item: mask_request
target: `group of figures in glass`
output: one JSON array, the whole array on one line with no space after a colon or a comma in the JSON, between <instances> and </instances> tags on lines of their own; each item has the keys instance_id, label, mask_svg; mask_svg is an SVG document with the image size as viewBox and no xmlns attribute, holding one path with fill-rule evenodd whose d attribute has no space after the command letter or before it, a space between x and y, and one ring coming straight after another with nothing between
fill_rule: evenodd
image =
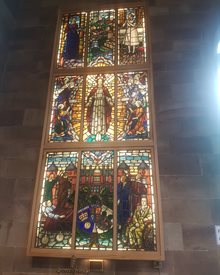
<instances>
[{"instance_id":1,"label":"group of figures in glass","mask_svg":"<svg viewBox=\"0 0 220 275\"><path fill-rule=\"evenodd\" d=\"M153 193L151 163L151 156L150 151L146 150L126 151L117 151L118 160L117 179L117 200L118 250L138 249L149 250L155 250L155 229ZM75 240L75 249L88 249L111 250L113 245L113 236L114 214L113 208L114 172L113 163L114 155L114 151L83 151L81 154L80 180L79 185L77 217L77 224ZM63 153L51 153L47 155L47 160L41 202L40 214L38 224L38 234L36 242L37 247L70 247L71 245L73 216L77 174L78 153L68 152Z\"/></svg>"},{"instance_id":2,"label":"group of figures in glass","mask_svg":"<svg viewBox=\"0 0 220 275\"><path fill-rule=\"evenodd\" d=\"M116 79L115 74L108 74L88 75L86 79L86 93L84 103L84 111L82 113L83 83L83 76L78 76L60 77L56 79L53 98L53 104L50 128L49 142L59 142L66 141L71 142L80 141L81 125L84 125L83 130L83 141L87 142L102 141L125 140L132 139L136 140L149 138L149 127L150 129L149 116L148 88L146 72L131 72L117 74L118 89L116 94L114 87ZM115 101L117 98L117 120L114 119ZM114 137L115 127L117 127L117 137ZM82 115L84 113L84 118Z\"/></svg>"},{"instance_id":3,"label":"group of figures in glass","mask_svg":"<svg viewBox=\"0 0 220 275\"><path fill-rule=\"evenodd\" d=\"M117 240L117 250L137 250L156 251L156 229L153 179L151 150L144 149L110 150L91 150L87 143L98 142L104 142L110 145L112 141L145 140L150 138L150 128L148 86L148 76L147 71L140 70L114 73L73 74L55 77L51 109L51 115L48 139L49 143L58 142L64 145L71 142L85 145L83 150L73 151L48 152L46 156L39 211L35 246L42 248L64 248L106 250L113 250L113 239ZM65 14L62 19L60 38L58 52L58 68L95 67L115 66L117 61L118 65L142 64L146 61L144 7L115 9ZM113 226L117 226L117 236L114 236ZM75 216L76 226L72 223ZM116 37L118 41L116 46Z\"/></svg>"},{"instance_id":4,"label":"group of figures in glass","mask_svg":"<svg viewBox=\"0 0 220 275\"><path fill-rule=\"evenodd\" d=\"M118 35L118 64L138 64L146 62L145 35L144 11L142 7L138 8L128 8L116 10L110 9L112 10L93 11L89 13L89 25L88 36L86 32L86 27L88 14L84 12L64 15L62 23L58 57L58 67L75 67L84 66L85 51L86 37L88 37L87 46L88 44L87 55L87 65L91 67L104 66L114 66L116 49L116 25L117 23ZM118 22L115 21L115 15L117 11Z\"/></svg>"}]
</instances>

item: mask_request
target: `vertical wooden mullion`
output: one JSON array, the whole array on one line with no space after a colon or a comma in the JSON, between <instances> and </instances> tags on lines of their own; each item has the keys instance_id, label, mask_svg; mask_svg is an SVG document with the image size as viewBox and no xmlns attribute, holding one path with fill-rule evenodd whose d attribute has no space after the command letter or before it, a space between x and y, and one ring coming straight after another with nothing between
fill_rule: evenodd
<instances>
[{"instance_id":1,"label":"vertical wooden mullion","mask_svg":"<svg viewBox=\"0 0 220 275\"><path fill-rule=\"evenodd\" d=\"M90 15L90 11L87 11L87 17L86 28L86 32L85 36L86 34L85 45L85 51L84 55L85 53L84 60L84 68L87 68L88 64L88 58L87 60L88 54L88 48L90 35L89 33L89 29Z\"/></svg>"},{"instance_id":2,"label":"vertical wooden mullion","mask_svg":"<svg viewBox=\"0 0 220 275\"><path fill-rule=\"evenodd\" d=\"M115 54L114 67L114 82L115 80L114 87L115 100L114 119L114 139L116 142L117 138L117 129L118 119L117 115L118 111L118 102L117 98L118 92L117 82L118 80L117 76L118 60L118 8L115 8L115 49L114 56ZM114 192L113 203L114 201L113 208L114 217L113 222L113 251L117 251L117 150L114 150Z\"/></svg>"},{"instance_id":3,"label":"vertical wooden mullion","mask_svg":"<svg viewBox=\"0 0 220 275\"><path fill-rule=\"evenodd\" d=\"M80 133L80 142L83 142L83 131L85 126L84 124L84 120L85 106L86 90L86 76L87 75L83 74L83 79L82 94L82 103L81 107L82 105L81 112L81 118Z\"/></svg>"},{"instance_id":4,"label":"vertical wooden mullion","mask_svg":"<svg viewBox=\"0 0 220 275\"><path fill-rule=\"evenodd\" d=\"M114 187L113 185L114 189L113 206L113 214L114 212L113 219L113 251L116 251L117 249L117 150L114 150Z\"/></svg>"},{"instance_id":5,"label":"vertical wooden mullion","mask_svg":"<svg viewBox=\"0 0 220 275\"><path fill-rule=\"evenodd\" d=\"M73 220L72 227L72 243L71 245L72 249L75 249L76 233L77 223L76 225L77 219L78 203L79 187L80 175L81 157L81 151L79 151L78 154L78 159L77 172L76 189L75 191L74 206Z\"/></svg>"},{"instance_id":6,"label":"vertical wooden mullion","mask_svg":"<svg viewBox=\"0 0 220 275\"><path fill-rule=\"evenodd\" d=\"M117 69L118 66L118 8L115 8L115 65Z\"/></svg>"},{"instance_id":7,"label":"vertical wooden mullion","mask_svg":"<svg viewBox=\"0 0 220 275\"><path fill-rule=\"evenodd\" d=\"M115 97L114 100L115 104L114 113L114 141L118 140L117 139L117 131L118 119L117 115L118 111L118 102L117 98L118 92L117 81L118 81L117 77L117 73L115 73L114 76L114 82L115 80L114 87L114 93Z\"/></svg>"}]
</instances>

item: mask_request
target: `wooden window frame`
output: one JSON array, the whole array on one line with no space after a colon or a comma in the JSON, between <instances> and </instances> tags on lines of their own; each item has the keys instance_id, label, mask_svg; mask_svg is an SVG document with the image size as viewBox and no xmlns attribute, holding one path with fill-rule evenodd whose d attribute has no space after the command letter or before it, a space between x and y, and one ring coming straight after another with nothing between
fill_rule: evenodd
<instances>
[{"instance_id":1,"label":"wooden window frame","mask_svg":"<svg viewBox=\"0 0 220 275\"><path fill-rule=\"evenodd\" d=\"M73 68L69 69L65 68L57 68L57 57L59 42L59 37L62 19L62 15L65 13L77 12L82 11L89 12L97 9L92 9L92 4L88 5L74 8L60 10L57 23L53 54L48 91L47 103L44 121L44 126L37 172L32 209L27 251L27 256L64 257L70 257L73 255L78 258L103 259L149 260L164 260L164 254L162 218L159 177L157 153L156 133L155 124L155 114L153 90L151 48L151 44L148 7L145 2L132 3L125 3L117 4L99 5L98 10L105 9L111 9L135 7L143 6L145 10L145 39L147 43L146 50L147 59L145 63L134 65L117 65L117 56L115 59L115 65L110 67L93 67ZM116 246L117 238L117 218L114 218L113 246L113 250L109 251L69 249L36 248L35 243L38 213L39 213L39 205L44 173L45 157L48 152L68 152L72 151L79 152L86 149L90 150L95 149L110 149L115 150L124 148L133 149L150 149L152 154L153 180L154 190L156 225L156 235L157 251L133 251L117 250ZM88 143L84 142L49 142L48 138L51 116L51 109L53 96L54 82L55 78L60 76L83 75L84 80L87 74L110 73L116 74L126 72L138 72L140 71L147 72L148 78L149 107L150 115L150 139L146 140L125 141L97 142ZM117 209L117 188L115 188L117 184L117 165L114 165L114 203L113 208L116 217ZM77 198L75 200L74 209L72 239L75 240L75 230L77 207ZM79 173L77 173L76 198L78 197L79 183ZM118 54L118 32L116 26L116 52ZM77 166L79 172L80 159ZM116 23L117 21L117 11L116 13ZM85 90L85 80L83 90ZM117 157L115 153L115 163ZM86 59L86 51L84 58ZM83 115L81 119L83 123ZM87 41L85 47L87 48Z\"/></svg>"}]
</instances>

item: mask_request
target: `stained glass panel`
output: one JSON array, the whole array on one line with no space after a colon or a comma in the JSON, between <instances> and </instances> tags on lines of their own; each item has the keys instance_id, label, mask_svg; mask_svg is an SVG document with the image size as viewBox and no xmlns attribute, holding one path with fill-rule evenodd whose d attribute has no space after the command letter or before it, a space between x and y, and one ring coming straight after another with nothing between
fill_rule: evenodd
<instances>
[{"instance_id":1,"label":"stained glass panel","mask_svg":"<svg viewBox=\"0 0 220 275\"><path fill-rule=\"evenodd\" d=\"M118 12L118 62L123 65L128 64L140 64L146 62L146 49L145 32L144 7L139 7L137 8L129 8L119 9Z\"/></svg>"},{"instance_id":2,"label":"stained glass panel","mask_svg":"<svg viewBox=\"0 0 220 275\"><path fill-rule=\"evenodd\" d=\"M48 153L46 157L45 171L44 173L43 186L41 191L40 206L38 217L36 242L36 247L43 248L71 248L72 232L72 226L73 210L76 184L77 172L78 153L74 152L59 152L55 153Z\"/></svg>"},{"instance_id":3,"label":"stained glass panel","mask_svg":"<svg viewBox=\"0 0 220 275\"><path fill-rule=\"evenodd\" d=\"M83 140L87 142L102 141L112 141L114 137L114 74L100 74L98 75L88 75L86 81L86 93L85 104L84 121L84 125Z\"/></svg>"},{"instance_id":4,"label":"stained glass panel","mask_svg":"<svg viewBox=\"0 0 220 275\"><path fill-rule=\"evenodd\" d=\"M128 150L124 151L119 151L117 156L118 160L117 182L117 196L118 206L117 213L118 237L117 246L118 250L141 250L152 251L156 250L155 229L155 213L154 194L152 174L152 162L150 150Z\"/></svg>"},{"instance_id":5,"label":"stained glass panel","mask_svg":"<svg viewBox=\"0 0 220 275\"><path fill-rule=\"evenodd\" d=\"M149 138L150 127L149 118L149 111L148 90L147 73L143 72L131 72L127 73L118 74L118 96L117 123L117 140L145 139Z\"/></svg>"},{"instance_id":6,"label":"stained glass panel","mask_svg":"<svg viewBox=\"0 0 220 275\"><path fill-rule=\"evenodd\" d=\"M60 36L59 46L57 58L57 63L58 67L62 68L68 68L81 67L84 65L85 45L85 38L87 15L85 11L80 13L74 13L64 14L61 27Z\"/></svg>"},{"instance_id":7,"label":"stained glass panel","mask_svg":"<svg viewBox=\"0 0 220 275\"><path fill-rule=\"evenodd\" d=\"M101 10L99 11L94 11L90 12L89 29L88 55L87 60L88 66L92 67L105 66L110 66L114 64L115 46L115 10Z\"/></svg>"},{"instance_id":8,"label":"stained glass panel","mask_svg":"<svg viewBox=\"0 0 220 275\"><path fill-rule=\"evenodd\" d=\"M49 132L49 142L62 142L66 141L68 142L75 141L79 141L80 130L81 116L82 93L83 77L81 76L68 76L64 77L59 77L55 79L55 83L53 96L52 109L51 120Z\"/></svg>"},{"instance_id":9,"label":"stained glass panel","mask_svg":"<svg viewBox=\"0 0 220 275\"><path fill-rule=\"evenodd\" d=\"M113 161L114 151L86 151L82 153L82 159L80 175L80 183L78 199L77 226L75 247L78 249L111 250L112 250L113 234L113 177L114 179L113 170Z\"/></svg>"}]
</instances>

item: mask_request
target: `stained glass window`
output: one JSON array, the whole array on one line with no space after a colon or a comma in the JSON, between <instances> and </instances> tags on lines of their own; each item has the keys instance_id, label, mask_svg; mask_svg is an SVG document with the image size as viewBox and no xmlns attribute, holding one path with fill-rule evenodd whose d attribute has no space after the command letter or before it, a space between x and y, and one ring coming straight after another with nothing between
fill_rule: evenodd
<instances>
[{"instance_id":1,"label":"stained glass window","mask_svg":"<svg viewBox=\"0 0 220 275\"><path fill-rule=\"evenodd\" d=\"M87 14L85 11L80 13L71 13L63 15L61 28L60 35L59 48L57 58L57 66L62 68L69 68L80 67L84 66L85 46L85 38L86 30Z\"/></svg>"},{"instance_id":2,"label":"stained glass window","mask_svg":"<svg viewBox=\"0 0 220 275\"><path fill-rule=\"evenodd\" d=\"M144 4L139 6L130 5L108 5L99 9L64 12L61 16L58 26L56 52L55 56L56 62L52 69L44 134L41 147L40 160L36 183L36 191L33 210L33 228L30 233L29 255L43 255L46 248L49 255L104 258L115 259L163 259L161 236L158 166L157 161L153 105L152 77L149 50L149 34L147 24L147 9Z\"/></svg>"},{"instance_id":3,"label":"stained glass window","mask_svg":"<svg viewBox=\"0 0 220 275\"><path fill-rule=\"evenodd\" d=\"M100 74L98 75L88 75L86 81L86 94L85 101L84 124L84 141L90 142L97 141L109 141L114 139L114 74Z\"/></svg>"},{"instance_id":4,"label":"stained glass window","mask_svg":"<svg viewBox=\"0 0 220 275\"><path fill-rule=\"evenodd\" d=\"M59 152L57 153L47 153L43 181L43 185L41 191L40 204L37 227L36 240L36 247L45 248L70 248L72 240L72 228L73 210L76 185L78 154L73 152Z\"/></svg>"},{"instance_id":5,"label":"stained glass window","mask_svg":"<svg viewBox=\"0 0 220 275\"><path fill-rule=\"evenodd\" d=\"M114 178L113 163L114 151L88 151L86 152L82 152L82 161L81 163L78 202L77 220L76 247L78 249L112 250L113 236L113 187Z\"/></svg>"},{"instance_id":6,"label":"stained glass window","mask_svg":"<svg viewBox=\"0 0 220 275\"><path fill-rule=\"evenodd\" d=\"M49 132L49 139L51 142L74 141L78 141L80 134L81 113L82 97L82 86L83 80L82 76L68 76L64 77L59 77L55 79L53 98L50 129Z\"/></svg>"},{"instance_id":7,"label":"stained glass window","mask_svg":"<svg viewBox=\"0 0 220 275\"><path fill-rule=\"evenodd\" d=\"M93 11L90 13L89 30L88 53L87 61L89 66L93 67L102 66L110 66L114 64L115 50L115 10L112 9L110 10Z\"/></svg>"},{"instance_id":8,"label":"stained glass window","mask_svg":"<svg viewBox=\"0 0 220 275\"><path fill-rule=\"evenodd\" d=\"M152 172L152 159L150 150L127 150L118 152L117 181L117 193L118 205L117 212L118 222L117 220L118 228L118 239L117 244L119 250L150 250L154 251L156 249L155 226L155 213L154 192Z\"/></svg>"},{"instance_id":9,"label":"stained glass window","mask_svg":"<svg viewBox=\"0 0 220 275\"><path fill-rule=\"evenodd\" d=\"M145 24L144 7L139 7L137 8L124 8L118 10L118 46L119 64L138 64L146 62L146 52L145 29Z\"/></svg>"},{"instance_id":10,"label":"stained glass window","mask_svg":"<svg viewBox=\"0 0 220 275\"><path fill-rule=\"evenodd\" d=\"M117 119L117 140L140 139L148 139L150 134L149 115L148 85L147 74L146 72L128 72L126 73L118 74L118 88Z\"/></svg>"}]
</instances>

